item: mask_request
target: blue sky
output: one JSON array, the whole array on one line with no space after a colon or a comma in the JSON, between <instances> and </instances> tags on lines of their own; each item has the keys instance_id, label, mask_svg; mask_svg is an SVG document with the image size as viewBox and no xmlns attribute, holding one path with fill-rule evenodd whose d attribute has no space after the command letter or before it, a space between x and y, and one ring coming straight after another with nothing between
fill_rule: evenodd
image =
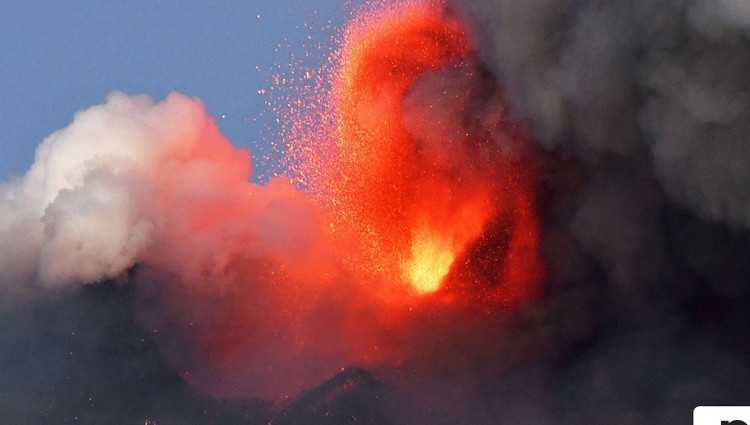
<instances>
[{"instance_id":1,"label":"blue sky","mask_svg":"<svg viewBox=\"0 0 750 425\"><path fill-rule=\"evenodd\" d=\"M145 93L160 98L173 89L202 99L212 114L226 117L219 120L220 127L235 145L250 147L258 157L268 150L273 137L278 138L274 115L267 109L257 91L270 85L271 75L293 55L300 57L305 50L312 52L311 65L324 59L325 50L311 50L304 46L321 42L330 44L331 27L341 27L345 14L344 0L292 0L226 1L188 0L117 1L52 0L42 1L8 2L0 15L0 132L0 180L23 173L32 161L35 147L47 134L68 124L76 111L101 102L109 91L120 90L133 94Z\"/></svg>"}]
</instances>

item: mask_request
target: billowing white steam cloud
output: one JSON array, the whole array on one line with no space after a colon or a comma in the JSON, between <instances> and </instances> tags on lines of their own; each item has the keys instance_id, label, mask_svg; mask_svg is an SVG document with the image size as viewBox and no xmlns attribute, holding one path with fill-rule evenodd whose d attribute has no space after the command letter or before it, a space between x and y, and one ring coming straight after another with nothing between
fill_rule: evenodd
<instances>
[{"instance_id":1,"label":"billowing white steam cloud","mask_svg":"<svg viewBox=\"0 0 750 425\"><path fill-rule=\"evenodd\" d=\"M3 184L0 194L0 233L3 245L0 255L0 265L5 273L1 283L7 286L27 285L33 282L49 287L59 287L75 282L96 280L115 277L134 264L138 256L150 243L155 224L144 211L137 192L146 189L143 180L157 159L153 153L165 150L180 140L174 120L199 123L205 119L199 104L180 95L173 95L165 102L157 105L147 97L129 97L120 93L112 93L104 104L79 113L68 127L49 135L37 149L34 164L23 177Z\"/></svg>"},{"instance_id":2,"label":"billowing white steam cloud","mask_svg":"<svg viewBox=\"0 0 750 425\"><path fill-rule=\"evenodd\" d=\"M237 226L244 221L257 223L262 211L279 199L294 196L295 190L281 182L272 182L269 192L249 182L251 165L249 152L233 147L220 133L200 101L174 93L158 103L145 96L129 96L115 91L102 104L78 113L69 126L52 134L38 147L34 163L24 176L4 183L0 187L0 259L0 290L7 293L22 293L35 286L57 289L70 285L115 278L146 257L150 249L177 249L176 239L191 247L202 246L201 265L191 264L189 254L180 258L180 268L209 270L220 266L205 263L227 261L226 249L218 249L216 239L222 239L221 226ZM268 256L285 238L274 231L274 221L265 219L266 232L253 232L245 225L240 237L252 237ZM213 244L203 238L198 244L188 238L200 238L210 233ZM249 243L245 250L261 249ZM296 228L305 221L295 217ZM277 223L285 215L275 214ZM278 225L285 228L289 223L283 222ZM212 232L200 232L208 227Z\"/></svg>"}]
</instances>

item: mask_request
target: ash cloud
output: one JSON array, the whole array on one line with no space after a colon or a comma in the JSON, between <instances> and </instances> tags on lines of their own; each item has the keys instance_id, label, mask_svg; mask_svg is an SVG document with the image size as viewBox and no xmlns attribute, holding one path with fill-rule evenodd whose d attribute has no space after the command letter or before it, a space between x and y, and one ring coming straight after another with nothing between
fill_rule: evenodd
<instances>
[{"instance_id":1,"label":"ash cloud","mask_svg":"<svg viewBox=\"0 0 750 425\"><path fill-rule=\"evenodd\" d=\"M478 0L452 3L453 10L468 22L481 59L495 77L502 91L507 121L529 125L531 136L545 152L538 161L542 176L545 256L549 269L546 296L535 306L527 339L538 346L553 347L557 354L539 356L539 350L527 351L528 359L490 385L492 396L480 397L481 405L498 405L494 421L548 423L688 423L693 406L701 404L730 404L740 402L746 392L748 347L740 324L749 320L744 306L750 298L746 260L750 240L746 186L750 178L748 84L750 35L745 1L639 1L631 2ZM538 377L538 381L513 381L516 376ZM487 113L474 107L472 115ZM516 406L507 413L501 406Z\"/></svg>"},{"instance_id":2,"label":"ash cloud","mask_svg":"<svg viewBox=\"0 0 750 425\"><path fill-rule=\"evenodd\" d=\"M671 201L696 212L706 219L721 221L746 228L750 223L744 187L749 179L745 144L748 133L748 85L746 74L748 67L748 6L742 1L640 1L625 3L537 0L523 3L510 1L471 1L455 6L472 21L480 47L480 54L498 76L517 117L530 119L539 142L548 148L569 155L594 166L607 158L622 160L638 158L646 162Z\"/></svg>"}]
</instances>

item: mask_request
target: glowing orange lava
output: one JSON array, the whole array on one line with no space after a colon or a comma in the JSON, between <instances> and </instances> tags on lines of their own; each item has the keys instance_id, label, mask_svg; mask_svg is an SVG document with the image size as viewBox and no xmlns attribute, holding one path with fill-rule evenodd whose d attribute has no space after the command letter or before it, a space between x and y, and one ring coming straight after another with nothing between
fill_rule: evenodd
<instances>
[{"instance_id":1,"label":"glowing orange lava","mask_svg":"<svg viewBox=\"0 0 750 425\"><path fill-rule=\"evenodd\" d=\"M429 293L434 292L439 289L442 281L448 273L455 259L455 254L452 247L448 246L441 239L440 235L436 233L420 232L413 239L411 247L411 255L407 261L403 264L404 274L404 278L408 280L414 287L417 292L422 293Z\"/></svg>"},{"instance_id":2,"label":"glowing orange lava","mask_svg":"<svg viewBox=\"0 0 750 425\"><path fill-rule=\"evenodd\" d=\"M528 268L538 269L537 259L517 260L536 248L535 211L525 212L530 218L514 230L518 199L528 198L532 183L525 182L530 175L519 166L519 160L502 153L502 147L488 143L486 135L450 132L450 127L461 121L461 116L444 116L431 112L455 94L427 90L427 96L415 92L425 79L444 70L453 70L468 81L474 78L471 43L462 24L447 13L440 1L407 1L365 10L354 19L345 32L341 49L337 52L331 86L320 102L325 105L317 118L317 127L292 154L302 157L301 179L330 211L330 227L339 235L359 242L359 249L346 253L348 263L367 275L402 286L417 294L431 294L443 288L475 242L482 238L487 228L500 220L511 220L507 232L514 231L519 235L503 245L497 255L514 254L504 264L522 261L530 263ZM532 281L529 273L517 270L511 273L524 275L519 280ZM498 271L495 280L504 280L510 274ZM524 237L527 241L521 254L516 247ZM464 94L456 94L458 103L467 101ZM533 202L523 207L533 209Z\"/></svg>"},{"instance_id":3,"label":"glowing orange lava","mask_svg":"<svg viewBox=\"0 0 750 425\"><path fill-rule=\"evenodd\" d=\"M403 100L410 88L421 75L459 61L470 51L462 25L446 17L432 4L418 2L366 14L366 18L348 28L340 54L340 67L336 74L331 100L335 122L334 135L337 154L316 172L317 183L326 193L326 200L332 208L337 229L354 233L365 242L364 255L370 272L391 278L404 278L419 293L434 292L448 273L457 255L467 241L477 235L443 228L456 218L447 204L451 202L450 184L443 177L429 171L428 160L421 153L403 123ZM436 209L431 199L443 204Z\"/></svg>"}]
</instances>

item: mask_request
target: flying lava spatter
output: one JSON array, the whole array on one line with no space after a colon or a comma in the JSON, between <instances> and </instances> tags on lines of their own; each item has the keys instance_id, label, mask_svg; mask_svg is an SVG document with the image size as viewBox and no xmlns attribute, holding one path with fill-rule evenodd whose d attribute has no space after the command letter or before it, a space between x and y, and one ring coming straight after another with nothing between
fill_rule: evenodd
<instances>
[{"instance_id":1,"label":"flying lava spatter","mask_svg":"<svg viewBox=\"0 0 750 425\"><path fill-rule=\"evenodd\" d=\"M495 294L507 300L522 299L533 293L542 271L538 255L538 228L533 197L533 172L526 167L516 139L510 148L490 139L487 129L464 128L463 115L472 95L438 87L424 95L415 94L415 87L444 70L453 71L461 79L475 79L471 43L463 25L445 12L445 6L438 1L391 2L362 10L345 30L342 46L335 56L333 69L322 77L330 79L320 101L324 106L311 113L322 116L301 120L316 123L315 128L295 135L299 142L292 151L300 176L330 211L331 228L361 242L360 258L348 258L360 271L395 284L405 284L417 295L437 293L463 264L471 263L471 248L480 240L499 246L484 255L504 257L492 260L494 275L489 280ZM433 112L452 102L456 103L457 117ZM502 226L502 240L489 241L487 231ZM421 124L433 129L423 133L410 128ZM479 280L477 272L469 280ZM461 132L449 130L460 126Z\"/></svg>"}]
</instances>

